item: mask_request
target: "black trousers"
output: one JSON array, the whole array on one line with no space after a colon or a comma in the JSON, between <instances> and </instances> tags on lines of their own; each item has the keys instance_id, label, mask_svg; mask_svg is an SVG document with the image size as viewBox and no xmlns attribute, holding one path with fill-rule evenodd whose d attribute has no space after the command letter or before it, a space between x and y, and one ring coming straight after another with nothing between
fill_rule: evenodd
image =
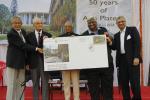
<instances>
[{"instance_id":1,"label":"black trousers","mask_svg":"<svg viewBox=\"0 0 150 100\"><path fill-rule=\"evenodd\" d=\"M127 59L125 54L123 55L121 55L120 63L119 72L119 77L120 83L122 90L123 100L131 100L130 92L130 88L129 84L130 82L132 92L133 94L132 100L141 100L141 96L140 85L140 66L138 65L139 66L135 66L133 65L128 63Z\"/></svg>"},{"instance_id":2,"label":"black trousers","mask_svg":"<svg viewBox=\"0 0 150 100\"><path fill-rule=\"evenodd\" d=\"M88 69L87 73L86 71L87 75L88 85L91 98L91 100L100 100L100 96L102 99L103 100L113 100L113 74L114 70L113 65L112 66L108 68L92 69Z\"/></svg>"}]
</instances>

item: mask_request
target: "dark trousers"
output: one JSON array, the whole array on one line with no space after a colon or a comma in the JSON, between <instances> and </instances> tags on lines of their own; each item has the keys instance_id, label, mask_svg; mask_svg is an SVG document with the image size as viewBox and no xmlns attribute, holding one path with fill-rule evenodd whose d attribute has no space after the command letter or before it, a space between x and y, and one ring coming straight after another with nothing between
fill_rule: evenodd
<instances>
[{"instance_id":1,"label":"dark trousers","mask_svg":"<svg viewBox=\"0 0 150 100\"><path fill-rule=\"evenodd\" d=\"M103 100L113 100L113 73L114 69L112 65L111 67L107 68L95 69L87 69L89 70L85 73L87 73L88 85L91 98L91 100L100 100L100 96L101 98L102 96Z\"/></svg>"},{"instance_id":2,"label":"dark trousers","mask_svg":"<svg viewBox=\"0 0 150 100\"><path fill-rule=\"evenodd\" d=\"M32 77L33 87L33 99L35 100L39 100L39 87L40 79L41 77L41 81L42 93L42 100L49 100L49 86L48 82L49 78L49 73L45 71L44 73L44 68L42 59L38 59L37 64L38 62L38 66L35 68L31 70Z\"/></svg>"},{"instance_id":3,"label":"dark trousers","mask_svg":"<svg viewBox=\"0 0 150 100\"><path fill-rule=\"evenodd\" d=\"M131 100L130 91L129 83L130 81L131 88L133 95L132 100L141 100L140 84L140 67L138 66L134 66L128 63L126 56L127 55L121 55L120 63L119 72L119 77L120 83L122 90L123 100Z\"/></svg>"}]
</instances>

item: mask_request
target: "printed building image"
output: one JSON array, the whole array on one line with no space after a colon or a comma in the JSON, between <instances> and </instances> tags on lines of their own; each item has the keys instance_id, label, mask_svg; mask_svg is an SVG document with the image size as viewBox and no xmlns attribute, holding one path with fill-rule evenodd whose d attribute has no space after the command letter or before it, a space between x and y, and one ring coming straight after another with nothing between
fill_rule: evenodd
<instances>
[{"instance_id":1,"label":"printed building image","mask_svg":"<svg viewBox=\"0 0 150 100\"><path fill-rule=\"evenodd\" d=\"M44 24L46 25L50 24L50 13L49 15L50 2L47 2L47 0L37 0L39 1L35 0L17 0L17 7L18 5L17 10L17 16L18 14L21 18L23 22L23 25L31 25L34 17L38 17L42 19L43 19Z\"/></svg>"}]
</instances>

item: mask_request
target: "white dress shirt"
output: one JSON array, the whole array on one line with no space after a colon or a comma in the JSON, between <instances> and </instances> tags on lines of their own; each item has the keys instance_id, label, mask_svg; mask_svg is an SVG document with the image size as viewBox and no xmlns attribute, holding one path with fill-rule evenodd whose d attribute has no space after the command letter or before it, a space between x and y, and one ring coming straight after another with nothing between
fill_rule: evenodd
<instances>
[{"instance_id":1,"label":"white dress shirt","mask_svg":"<svg viewBox=\"0 0 150 100\"><path fill-rule=\"evenodd\" d=\"M124 41L125 41L124 38L125 40L125 35L126 27L122 30L124 31L120 31L120 45L121 49L120 47L121 53L121 54L125 54Z\"/></svg>"},{"instance_id":2,"label":"white dress shirt","mask_svg":"<svg viewBox=\"0 0 150 100\"><path fill-rule=\"evenodd\" d=\"M40 37L42 34L42 29L39 33L36 29L35 31L36 38L37 40L37 44L39 40L38 41L39 38L38 37L40 32Z\"/></svg>"}]
</instances>

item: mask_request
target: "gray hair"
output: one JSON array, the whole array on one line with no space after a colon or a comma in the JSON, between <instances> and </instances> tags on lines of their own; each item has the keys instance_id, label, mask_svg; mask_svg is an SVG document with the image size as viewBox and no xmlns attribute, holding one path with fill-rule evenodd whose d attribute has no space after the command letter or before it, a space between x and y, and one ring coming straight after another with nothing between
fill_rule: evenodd
<instances>
[{"instance_id":1,"label":"gray hair","mask_svg":"<svg viewBox=\"0 0 150 100\"><path fill-rule=\"evenodd\" d=\"M92 17L91 17L87 19L87 22L89 22L93 21L97 22L96 18Z\"/></svg>"},{"instance_id":2,"label":"gray hair","mask_svg":"<svg viewBox=\"0 0 150 100\"><path fill-rule=\"evenodd\" d=\"M38 21L39 21L43 22L41 18L37 17L34 17L33 22L33 24L37 22Z\"/></svg>"},{"instance_id":3,"label":"gray hair","mask_svg":"<svg viewBox=\"0 0 150 100\"><path fill-rule=\"evenodd\" d=\"M12 23L16 20L20 21L22 24L22 21L20 17L18 16L13 16L11 20L11 24Z\"/></svg>"},{"instance_id":4,"label":"gray hair","mask_svg":"<svg viewBox=\"0 0 150 100\"><path fill-rule=\"evenodd\" d=\"M116 24L118 21L118 20L122 20L121 19L125 21L126 21L125 17L123 16L118 16L116 20Z\"/></svg>"}]
</instances>

